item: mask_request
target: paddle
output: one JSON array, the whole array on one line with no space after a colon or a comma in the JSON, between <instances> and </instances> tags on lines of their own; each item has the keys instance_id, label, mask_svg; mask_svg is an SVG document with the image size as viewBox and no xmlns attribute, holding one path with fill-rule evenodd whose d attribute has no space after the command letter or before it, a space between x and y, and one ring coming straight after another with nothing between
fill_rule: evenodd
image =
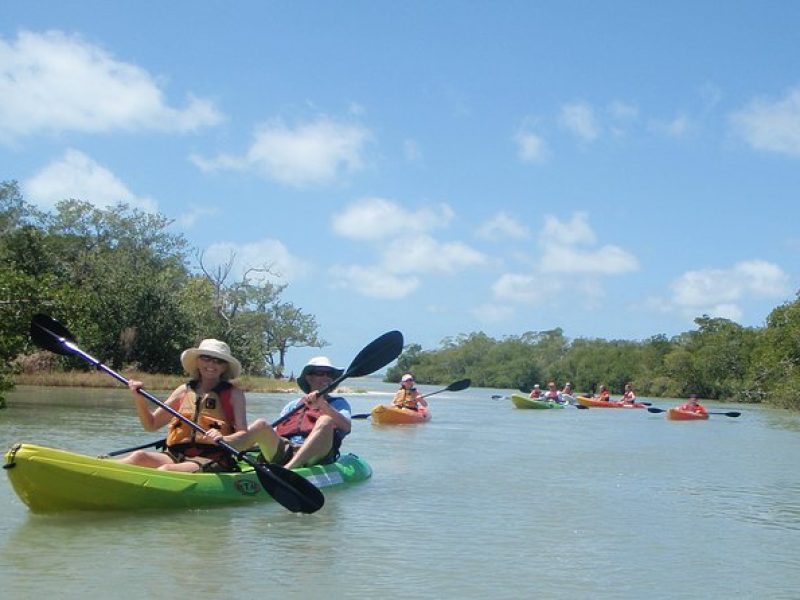
<instances>
[{"instance_id":1,"label":"paddle","mask_svg":"<svg viewBox=\"0 0 800 600\"><path fill-rule=\"evenodd\" d=\"M116 450L108 453L106 456L111 457L129 453L138 450L152 447L159 448L164 448L166 443L166 438L162 438L161 440L153 441L148 443L133 447L120 450Z\"/></svg>"},{"instance_id":2,"label":"paddle","mask_svg":"<svg viewBox=\"0 0 800 600\"><path fill-rule=\"evenodd\" d=\"M264 490L284 507L293 512L312 513L320 509L324 503L324 497L321 491L312 483L297 473L278 465L261 463L237 450L221 440L218 445L232 456L247 463L253 467ZM36 314L31 321L30 335L34 343L43 348L58 354L74 354L126 385L128 380L79 348L76 344L72 335L66 327L51 317L41 314ZM192 421L141 388L139 393L200 433L205 435L205 430Z\"/></svg>"},{"instance_id":3,"label":"paddle","mask_svg":"<svg viewBox=\"0 0 800 600\"><path fill-rule=\"evenodd\" d=\"M707 411L707 415L718 415L732 417L739 417L742 413L737 411L721 412L711 411ZM648 407L646 411L653 413L659 413L668 412L669 409L662 409L654 407Z\"/></svg>"},{"instance_id":4,"label":"paddle","mask_svg":"<svg viewBox=\"0 0 800 600\"><path fill-rule=\"evenodd\" d=\"M403 345L403 337L400 331L390 331L375 339L363 349L353 360L348 368L341 375L319 391L320 395L327 394L336 388L341 382L350 377L358 377L370 374L383 367L398 357L402 351ZM272 423L273 428L283 422L304 406L301 402L298 406ZM357 418L358 414L350 418ZM467 387L470 381L467 380Z\"/></svg>"},{"instance_id":5,"label":"paddle","mask_svg":"<svg viewBox=\"0 0 800 600\"><path fill-rule=\"evenodd\" d=\"M445 388L420 396L426 398L433 395L447 391L461 391L468 388L471 384L471 380L467 378L452 383ZM360 414L352 415L351 419L366 419L370 417L372 413L364 413Z\"/></svg>"}]
</instances>

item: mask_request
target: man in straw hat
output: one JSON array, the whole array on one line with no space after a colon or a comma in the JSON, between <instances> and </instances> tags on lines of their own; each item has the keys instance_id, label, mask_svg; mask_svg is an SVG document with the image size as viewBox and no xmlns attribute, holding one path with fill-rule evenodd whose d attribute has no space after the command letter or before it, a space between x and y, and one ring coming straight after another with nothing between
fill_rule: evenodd
<instances>
[{"instance_id":1,"label":"man in straw hat","mask_svg":"<svg viewBox=\"0 0 800 600\"><path fill-rule=\"evenodd\" d=\"M211 471L230 470L234 467L232 458L217 445L217 440L224 435L243 436L246 432L246 401L243 391L231 383L241 372L241 364L231 353L229 346L225 342L214 339L204 339L197 347L186 349L181 356L181 362L191 381L176 388L164 403L209 432L206 437L159 406L151 411L149 401L138 392L143 386L141 381L130 380L129 385L134 397L139 418L146 431L154 431L170 423L164 452L139 450L124 458L120 462L166 470L190 472L201 470Z\"/></svg>"},{"instance_id":2,"label":"man in straw hat","mask_svg":"<svg viewBox=\"0 0 800 600\"><path fill-rule=\"evenodd\" d=\"M343 439L351 430L351 407L345 398L319 394L320 391L343 373L343 369L334 367L326 356L314 357L306 364L297 380L298 385L306 395L287 404L281 413L282 420L274 427L264 419L258 419L251 424L244 436L237 435L223 438L238 448L250 448L254 443L258 445L263 455L271 462L292 468L335 462L339 455L339 448Z\"/></svg>"}]
</instances>

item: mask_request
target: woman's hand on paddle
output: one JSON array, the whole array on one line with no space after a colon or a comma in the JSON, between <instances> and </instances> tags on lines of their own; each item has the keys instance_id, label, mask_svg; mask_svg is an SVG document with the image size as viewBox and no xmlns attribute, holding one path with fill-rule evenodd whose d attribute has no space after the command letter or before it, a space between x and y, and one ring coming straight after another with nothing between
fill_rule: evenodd
<instances>
[{"instance_id":1,"label":"woman's hand on paddle","mask_svg":"<svg viewBox=\"0 0 800 600\"><path fill-rule=\"evenodd\" d=\"M138 395L140 391L144 384L140 381L136 380L128 380L127 384L130 390L136 395Z\"/></svg>"},{"instance_id":2,"label":"woman's hand on paddle","mask_svg":"<svg viewBox=\"0 0 800 600\"><path fill-rule=\"evenodd\" d=\"M223 436L220 430L214 427L210 427L206 432L206 437L209 438L212 443L217 444L221 441L225 441Z\"/></svg>"}]
</instances>

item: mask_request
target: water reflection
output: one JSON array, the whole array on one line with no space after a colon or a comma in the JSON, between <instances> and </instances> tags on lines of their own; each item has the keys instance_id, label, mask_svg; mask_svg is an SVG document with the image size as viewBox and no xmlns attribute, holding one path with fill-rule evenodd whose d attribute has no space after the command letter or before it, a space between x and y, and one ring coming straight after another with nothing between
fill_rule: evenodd
<instances>
[{"instance_id":1,"label":"water reflection","mask_svg":"<svg viewBox=\"0 0 800 600\"><path fill-rule=\"evenodd\" d=\"M50 517L29 514L6 482L0 485L0 587L7 597L112 595L116 598L183 596L187 591L246 598L278 593L284 598L687 598L703 597L792 598L800 587L800 474L795 467L800 445L796 417L747 405L739 419L722 417L699 423L676 423L645 411L580 410L519 411L507 401L490 400L495 390L474 389L431 397L432 422L421 426L375 426L369 420L355 421L345 449L363 456L375 469L372 480L346 489L326 491L326 508L312 515L293 515L274 503L200 511L154 511L131 514L78 514ZM20 440L98 455L159 437L142 431L125 389L118 398L102 394L48 397L46 391L0 412L0 440L7 446ZM280 393L248 395L251 416L274 417L289 397ZM365 412L392 394L393 384L350 397L355 412Z\"/></svg>"}]
</instances>

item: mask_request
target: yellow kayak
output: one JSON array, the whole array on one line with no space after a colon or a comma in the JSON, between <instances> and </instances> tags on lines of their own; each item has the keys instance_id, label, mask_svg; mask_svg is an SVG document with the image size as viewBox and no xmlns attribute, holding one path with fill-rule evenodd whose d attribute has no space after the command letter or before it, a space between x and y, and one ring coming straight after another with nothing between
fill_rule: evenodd
<instances>
[{"instance_id":1,"label":"yellow kayak","mask_svg":"<svg viewBox=\"0 0 800 600\"><path fill-rule=\"evenodd\" d=\"M425 422L431 420L431 414L427 408L421 407L417 410L401 408L391 405L382 405L374 406L371 412L371 416L374 423L383 424L409 424Z\"/></svg>"}]
</instances>

